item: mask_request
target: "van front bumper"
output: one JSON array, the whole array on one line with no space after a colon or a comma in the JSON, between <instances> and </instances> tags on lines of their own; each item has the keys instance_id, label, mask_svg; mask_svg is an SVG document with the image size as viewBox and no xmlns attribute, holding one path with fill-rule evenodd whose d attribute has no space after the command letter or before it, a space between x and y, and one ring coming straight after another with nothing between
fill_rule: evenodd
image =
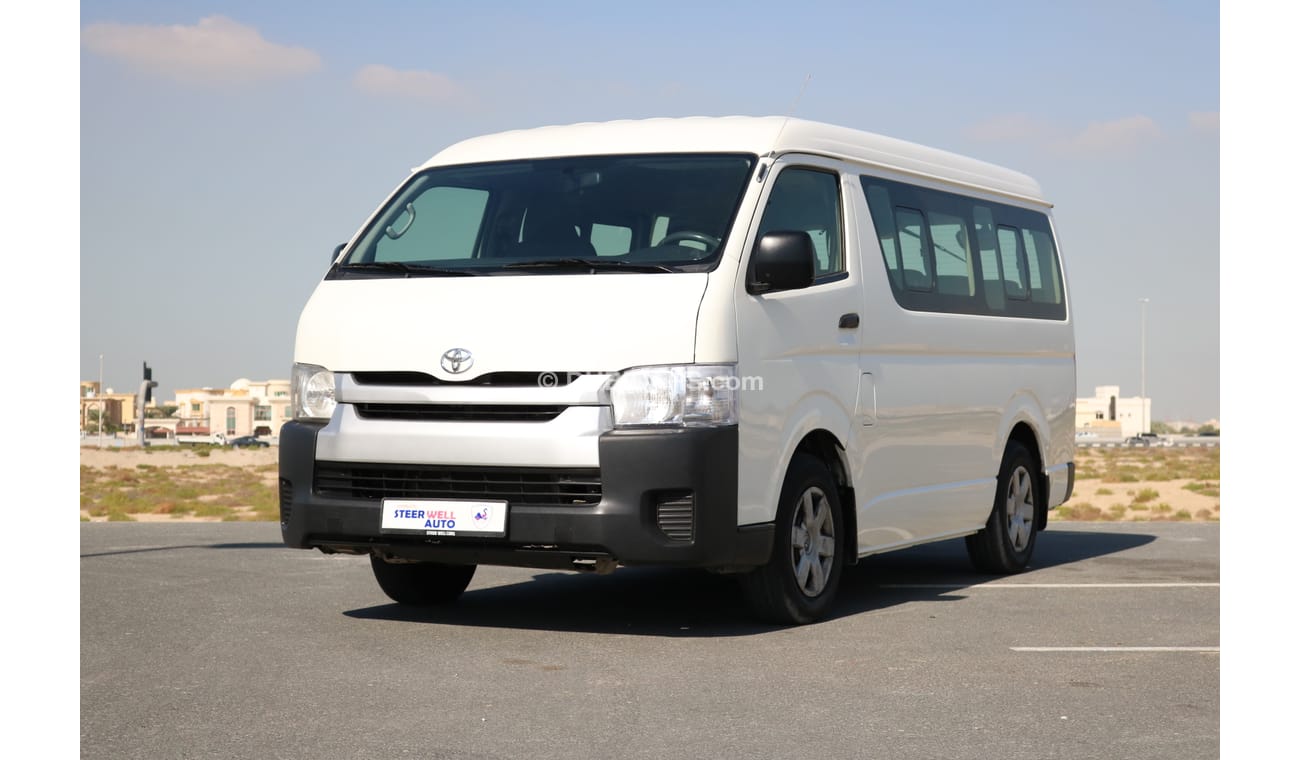
<instances>
[{"instance_id":1,"label":"van front bumper","mask_svg":"<svg viewBox=\"0 0 1300 760\"><path fill-rule=\"evenodd\" d=\"M320 426L290 421L280 432L280 500L282 537L288 546L333 552L376 553L390 557L457 564L506 565L547 568L570 568L578 561L611 560L623 565L661 565L743 570L767 563L772 548L773 524L737 526L738 431L736 427L608 431L599 437L600 502L586 505L510 504L505 538L431 537L385 534L380 531L382 508L380 499L321 494L317 487L316 436Z\"/></svg>"}]
</instances>

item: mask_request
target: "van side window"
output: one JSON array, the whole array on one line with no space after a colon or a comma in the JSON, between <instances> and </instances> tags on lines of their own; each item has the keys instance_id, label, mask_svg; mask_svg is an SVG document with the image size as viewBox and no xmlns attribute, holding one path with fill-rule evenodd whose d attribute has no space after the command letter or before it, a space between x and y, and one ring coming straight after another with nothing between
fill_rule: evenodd
<instances>
[{"instance_id":1,"label":"van side window","mask_svg":"<svg viewBox=\"0 0 1300 760\"><path fill-rule=\"evenodd\" d=\"M1060 276L1057 267L1057 257L1051 235L1044 230L1032 229L1023 229L1022 232L1029 272L1030 297L1032 301L1047 304L1061 304Z\"/></svg>"},{"instance_id":2,"label":"van side window","mask_svg":"<svg viewBox=\"0 0 1300 760\"><path fill-rule=\"evenodd\" d=\"M770 193L758 231L759 236L770 231L805 231L811 236L816 252L816 277L821 278L845 272L842 238L842 221L838 175L832 172L802 168L787 168L778 175Z\"/></svg>"},{"instance_id":3,"label":"van side window","mask_svg":"<svg viewBox=\"0 0 1300 760\"><path fill-rule=\"evenodd\" d=\"M929 291L934 288L932 273L927 254L929 247L926 237L926 228L923 214L919 210L899 207L895 213L904 283L909 290Z\"/></svg>"},{"instance_id":4,"label":"van side window","mask_svg":"<svg viewBox=\"0 0 1300 760\"><path fill-rule=\"evenodd\" d=\"M985 304L991 312L1005 312L1006 301L998 255L992 211L986 206L976 205L972 209L980 255L979 259Z\"/></svg>"},{"instance_id":5,"label":"van side window","mask_svg":"<svg viewBox=\"0 0 1300 760\"><path fill-rule=\"evenodd\" d=\"M436 186L423 191L387 223L384 234L377 240L374 260L382 262L413 262L471 258L473 256L489 195L487 191L462 187Z\"/></svg>"},{"instance_id":6,"label":"van side window","mask_svg":"<svg viewBox=\"0 0 1300 760\"><path fill-rule=\"evenodd\" d=\"M864 175L860 178L895 300L906 310L1062 320L1067 316L1060 263L1046 212L989 201L892 180Z\"/></svg>"},{"instance_id":7,"label":"van side window","mask_svg":"<svg viewBox=\"0 0 1300 760\"><path fill-rule=\"evenodd\" d=\"M1023 258L1018 230L1012 227L999 225L997 229L997 242L999 250L1005 288L1007 297L1014 299L1027 299L1024 274L1021 265Z\"/></svg>"},{"instance_id":8,"label":"van side window","mask_svg":"<svg viewBox=\"0 0 1300 760\"><path fill-rule=\"evenodd\" d=\"M865 187L868 202L878 235L886 267L894 290L898 292L903 286L902 271L893 214L893 206L887 188L878 184L873 184Z\"/></svg>"},{"instance_id":9,"label":"van side window","mask_svg":"<svg viewBox=\"0 0 1300 760\"><path fill-rule=\"evenodd\" d=\"M933 250L938 293L968 297L974 295L974 279L965 221L962 217L939 212L931 212L929 216L929 227Z\"/></svg>"}]
</instances>

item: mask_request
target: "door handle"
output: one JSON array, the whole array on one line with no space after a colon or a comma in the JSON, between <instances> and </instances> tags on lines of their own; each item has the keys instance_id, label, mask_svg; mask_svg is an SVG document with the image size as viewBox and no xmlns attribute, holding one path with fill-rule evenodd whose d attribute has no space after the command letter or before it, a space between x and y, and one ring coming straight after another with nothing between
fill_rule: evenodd
<instances>
[{"instance_id":1,"label":"door handle","mask_svg":"<svg viewBox=\"0 0 1300 760\"><path fill-rule=\"evenodd\" d=\"M857 328L860 322L858 313L848 313L841 316L839 319L838 327L841 329L850 329Z\"/></svg>"}]
</instances>

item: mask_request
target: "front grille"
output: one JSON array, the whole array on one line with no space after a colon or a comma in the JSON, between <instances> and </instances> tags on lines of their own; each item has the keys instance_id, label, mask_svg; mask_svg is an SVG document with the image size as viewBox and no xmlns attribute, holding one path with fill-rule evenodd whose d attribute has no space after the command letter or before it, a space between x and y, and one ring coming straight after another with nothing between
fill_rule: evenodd
<instances>
[{"instance_id":1,"label":"front grille","mask_svg":"<svg viewBox=\"0 0 1300 760\"><path fill-rule=\"evenodd\" d=\"M316 462L314 489L319 496L376 500L386 498L487 500L504 500L513 505L588 506L600 503L602 490L599 469L518 468L323 462Z\"/></svg>"},{"instance_id":2,"label":"front grille","mask_svg":"<svg viewBox=\"0 0 1300 760\"><path fill-rule=\"evenodd\" d=\"M669 540L690 543L694 538L694 494L690 491L660 493L656 498L656 525Z\"/></svg>"},{"instance_id":3,"label":"front grille","mask_svg":"<svg viewBox=\"0 0 1300 760\"><path fill-rule=\"evenodd\" d=\"M411 404L389 403L356 403L355 408L358 417L368 419L415 421L466 421L489 422L543 422L553 420L568 407L561 405L495 405L473 404Z\"/></svg>"},{"instance_id":4,"label":"front grille","mask_svg":"<svg viewBox=\"0 0 1300 760\"><path fill-rule=\"evenodd\" d=\"M281 478L279 481L279 497L280 523L287 525L291 516L293 489L292 484L289 480Z\"/></svg>"},{"instance_id":5,"label":"front grille","mask_svg":"<svg viewBox=\"0 0 1300 760\"><path fill-rule=\"evenodd\" d=\"M556 371L552 372L502 372L488 373L466 381L447 381L426 373L418 372L354 372L350 374L355 382L360 385L419 386L487 386L510 387L561 387L567 385L578 377L580 373Z\"/></svg>"}]
</instances>

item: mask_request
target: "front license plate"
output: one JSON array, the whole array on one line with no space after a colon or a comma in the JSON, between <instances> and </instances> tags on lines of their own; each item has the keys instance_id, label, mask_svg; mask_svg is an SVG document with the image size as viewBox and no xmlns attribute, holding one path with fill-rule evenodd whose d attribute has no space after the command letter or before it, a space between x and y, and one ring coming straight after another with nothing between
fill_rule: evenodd
<instances>
[{"instance_id":1,"label":"front license plate","mask_svg":"<svg viewBox=\"0 0 1300 760\"><path fill-rule=\"evenodd\" d=\"M382 503L383 513L381 532L416 535L501 537L505 536L508 501L469 501L384 499Z\"/></svg>"}]
</instances>

